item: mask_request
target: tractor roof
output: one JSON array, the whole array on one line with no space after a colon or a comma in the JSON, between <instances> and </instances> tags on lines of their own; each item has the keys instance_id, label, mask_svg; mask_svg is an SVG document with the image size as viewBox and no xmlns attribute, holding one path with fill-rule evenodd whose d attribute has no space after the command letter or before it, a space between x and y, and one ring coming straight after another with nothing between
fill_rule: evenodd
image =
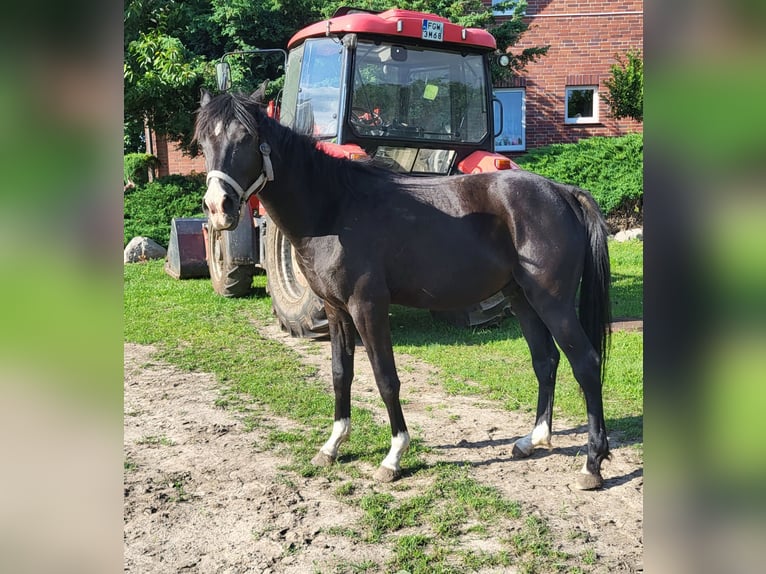
<instances>
[{"instance_id":1,"label":"tractor roof","mask_svg":"<svg viewBox=\"0 0 766 574\"><path fill-rule=\"evenodd\" d=\"M313 24L297 32L288 42L288 49L295 47L307 38L324 36L330 34L362 33L377 36L385 36L393 39L403 37L422 41L428 43L449 45L450 47L461 46L468 46L489 51L496 49L496 39L486 30L475 28L465 28L437 15L407 10L395 9L379 12L341 8L330 19ZM443 27L443 36L442 41L424 39L425 21L441 23Z\"/></svg>"}]
</instances>

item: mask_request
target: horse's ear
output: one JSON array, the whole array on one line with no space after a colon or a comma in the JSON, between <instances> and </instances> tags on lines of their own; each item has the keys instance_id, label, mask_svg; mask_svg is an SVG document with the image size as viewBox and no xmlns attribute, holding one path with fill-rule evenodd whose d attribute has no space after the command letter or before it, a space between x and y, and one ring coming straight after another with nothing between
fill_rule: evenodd
<instances>
[{"instance_id":1,"label":"horse's ear","mask_svg":"<svg viewBox=\"0 0 766 574\"><path fill-rule=\"evenodd\" d=\"M263 106L265 104L266 96L266 90L270 81L266 80L257 88L257 90L251 94L251 98L258 103Z\"/></svg>"},{"instance_id":2,"label":"horse's ear","mask_svg":"<svg viewBox=\"0 0 766 574\"><path fill-rule=\"evenodd\" d=\"M200 91L201 95L200 103L202 107L203 106L207 105L210 101L212 97L209 91L203 87Z\"/></svg>"}]
</instances>

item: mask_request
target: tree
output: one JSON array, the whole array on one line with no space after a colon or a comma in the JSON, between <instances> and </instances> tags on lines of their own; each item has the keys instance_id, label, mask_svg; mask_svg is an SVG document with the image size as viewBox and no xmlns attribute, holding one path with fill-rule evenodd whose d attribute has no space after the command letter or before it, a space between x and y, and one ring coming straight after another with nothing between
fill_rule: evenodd
<instances>
[{"instance_id":1,"label":"tree","mask_svg":"<svg viewBox=\"0 0 766 574\"><path fill-rule=\"evenodd\" d=\"M284 47L296 30L319 18L319 0L185 0L129 0L124 7L124 100L125 152L145 151L142 135L145 125L178 141L184 149L192 153L196 151L191 144L194 111L198 105L201 86L214 89L215 83L214 63L226 52L250 49L254 47ZM275 77L275 60L250 63L233 58L232 67L239 88L252 89L264 79Z\"/></svg>"},{"instance_id":2,"label":"tree","mask_svg":"<svg viewBox=\"0 0 766 574\"><path fill-rule=\"evenodd\" d=\"M618 119L627 118L643 121L643 63L640 51L631 50L626 55L626 61L617 55L616 59L618 63L611 66L611 77L604 82L609 94L601 94L602 99L609 105L613 117Z\"/></svg>"},{"instance_id":3,"label":"tree","mask_svg":"<svg viewBox=\"0 0 766 574\"><path fill-rule=\"evenodd\" d=\"M285 48L293 33L309 24L330 16L338 7L348 4L348 0L163 0L127 0L124 9L124 100L125 152L144 152L143 131L145 126L180 142L181 146L192 153L193 115L198 104L201 87L215 89L214 64L224 53L255 48ZM499 23L490 9L479 0L357 0L353 3L360 8L383 10L395 7L439 14L462 26L488 28L497 37L499 54L515 43L527 27L521 17L526 6L526 1L508 0L494 8L513 7L515 15ZM252 90L264 80L269 78L271 93L281 86L281 60L277 58L234 57L229 58L234 82L238 89ZM521 54L513 55L510 68L502 69L493 65L493 75L496 79L507 73L522 70L525 64L546 52L547 47L525 49Z\"/></svg>"},{"instance_id":4,"label":"tree","mask_svg":"<svg viewBox=\"0 0 766 574\"><path fill-rule=\"evenodd\" d=\"M144 151L143 142L136 134L141 133L145 125L156 132L166 134L188 147L191 138L192 112L196 106L200 87L209 81L212 71L201 44L210 52L213 42L204 16L209 10L209 0L197 0L182 2L171 0L132 0L126 4L124 12L124 120L126 135L126 152ZM203 42L199 41L202 36L208 38ZM193 51L188 45L195 45Z\"/></svg>"},{"instance_id":5,"label":"tree","mask_svg":"<svg viewBox=\"0 0 766 574\"><path fill-rule=\"evenodd\" d=\"M506 69L494 65L492 69L493 79L496 82L508 76L516 74L524 70L527 64L547 54L550 45L526 48L517 54L509 52L508 48L515 45L529 26L523 19L527 6L526 0L506 0L497 3L488 10L492 19L489 29L496 39L499 52L507 54L510 58L510 63ZM492 9L499 11L513 11L512 15L499 23L492 14Z\"/></svg>"},{"instance_id":6,"label":"tree","mask_svg":"<svg viewBox=\"0 0 766 574\"><path fill-rule=\"evenodd\" d=\"M509 74L517 73L523 70L527 64L546 54L550 46L526 48L519 54L508 53L506 49L517 43L522 34L528 29L528 24L522 20L527 6L526 0L506 0L489 7L480 0L360 0L354 3L355 7L373 10L386 10L394 7L437 14L465 27L483 28L489 30L497 40L497 54L507 53L511 60L510 64L506 69L496 65L492 67L493 79L496 81ZM322 3L321 16L328 19L339 7L349 4L347 0L332 0ZM493 10L502 11L513 11L512 15L501 21L493 14Z\"/></svg>"}]
</instances>

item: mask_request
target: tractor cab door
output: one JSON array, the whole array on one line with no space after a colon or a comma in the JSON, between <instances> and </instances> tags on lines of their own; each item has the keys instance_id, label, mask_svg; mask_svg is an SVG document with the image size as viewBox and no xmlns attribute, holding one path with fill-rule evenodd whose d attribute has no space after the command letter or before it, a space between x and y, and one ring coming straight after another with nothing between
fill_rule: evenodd
<instances>
[{"instance_id":1,"label":"tractor cab door","mask_svg":"<svg viewBox=\"0 0 766 574\"><path fill-rule=\"evenodd\" d=\"M338 137L342 89L341 89L346 59L346 50L337 37L323 37L309 39L289 52L282 101L280 122L300 133L312 136L320 140L334 140Z\"/></svg>"}]
</instances>

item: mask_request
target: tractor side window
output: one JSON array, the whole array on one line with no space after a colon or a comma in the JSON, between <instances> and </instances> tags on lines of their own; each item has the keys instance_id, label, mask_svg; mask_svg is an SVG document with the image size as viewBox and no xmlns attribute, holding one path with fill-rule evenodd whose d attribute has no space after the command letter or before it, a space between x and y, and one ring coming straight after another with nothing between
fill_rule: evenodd
<instances>
[{"instance_id":1,"label":"tractor side window","mask_svg":"<svg viewBox=\"0 0 766 574\"><path fill-rule=\"evenodd\" d=\"M298 85L295 119L293 127L296 131L320 138L331 138L337 135L340 100L340 88L343 53L342 45L334 38L307 39L304 46L299 86Z\"/></svg>"},{"instance_id":2,"label":"tractor side window","mask_svg":"<svg viewBox=\"0 0 766 574\"><path fill-rule=\"evenodd\" d=\"M285 79L281 102L279 119L280 123L291 128L295 128L296 111L299 80L304 49L304 45L301 45L289 52L286 68Z\"/></svg>"}]
</instances>

